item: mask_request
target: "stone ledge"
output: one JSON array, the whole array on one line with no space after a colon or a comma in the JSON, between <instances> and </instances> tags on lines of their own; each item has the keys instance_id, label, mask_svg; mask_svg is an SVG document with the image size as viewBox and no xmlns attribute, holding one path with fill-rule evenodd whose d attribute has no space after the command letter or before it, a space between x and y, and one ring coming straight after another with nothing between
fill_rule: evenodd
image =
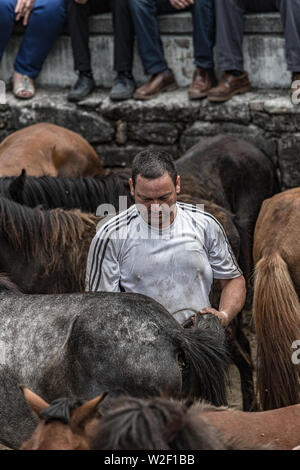
<instances>
[{"instance_id":1,"label":"stone ledge","mask_svg":"<svg viewBox=\"0 0 300 470\"><path fill-rule=\"evenodd\" d=\"M252 14L245 15L245 19L244 32L247 34L282 34L283 30L279 13ZM177 13L159 16L159 26L162 34L191 34L193 30L191 14L187 13ZM90 30L91 34L113 34L112 19L111 14L103 14L101 15L95 15L90 18Z\"/></svg>"},{"instance_id":2,"label":"stone ledge","mask_svg":"<svg viewBox=\"0 0 300 470\"><path fill-rule=\"evenodd\" d=\"M209 103L207 99L197 102L190 102L187 97L187 90L183 88L173 92L166 93L146 102L131 100L120 102L111 102L107 91L98 88L89 98L77 104L66 102L67 91L39 89L35 97L31 100L25 101L17 100L11 93L7 93L7 105L0 105L0 141L15 130L40 122L50 122L63 126L81 134L94 146L103 159L104 165L109 167L130 165L135 154L146 146L165 149L177 158L193 145L204 138L220 134L231 134L251 142L259 148L272 160L278 171L283 189L300 186L300 166L299 162L300 142L300 105L291 105L287 90L254 90L244 95L240 95L223 104Z\"/></svg>"},{"instance_id":3,"label":"stone ledge","mask_svg":"<svg viewBox=\"0 0 300 470\"><path fill-rule=\"evenodd\" d=\"M245 34L283 34L283 29L279 13L273 12L275 13L261 13L245 14L244 31ZM186 12L187 13L178 13L163 15L159 15L158 19L159 23L159 27L162 34L191 34L193 31L192 18L190 13ZM112 35L113 33L112 17L111 13L103 13L105 14L91 15L89 22L90 34L101 35L105 34ZM23 34L24 29L21 25L17 25L15 29L16 34ZM64 31L64 34L68 34L67 26Z\"/></svg>"}]
</instances>

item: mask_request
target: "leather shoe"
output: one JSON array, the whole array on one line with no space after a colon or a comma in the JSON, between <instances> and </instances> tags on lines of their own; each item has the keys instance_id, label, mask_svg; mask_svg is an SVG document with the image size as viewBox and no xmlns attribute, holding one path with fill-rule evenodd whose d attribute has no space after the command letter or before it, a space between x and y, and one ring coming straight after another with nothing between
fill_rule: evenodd
<instances>
[{"instance_id":1,"label":"leather shoe","mask_svg":"<svg viewBox=\"0 0 300 470\"><path fill-rule=\"evenodd\" d=\"M249 73L245 72L241 75L237 76L227 73L223 75L220 82L218 86L211 89L208 94L208 100L212 102L223 102L227 101L237 94L245 93L251 90L251 85L248 78L248 74Z\"/></svg>"},{"instance_id":2,"label":"leather shoe","mask_svg":"<svg viewBox=\"0 0 300 470\"><path fill-rule=\"evenodd\" d=\"M92 76L93 75L89 76L81 72L75 84L71 89L68 95L68 101L75 102L81 101L82 100L86 97L94 90L95 86L95 82Z\"/></svg>"},{"instance_id":3,"label":"leather shoe","mask_svg":"<svg viewBox=\"0 0 300 470\"><path fill-rule=\"evenodd\" d=\"M125 100L132 98L136 87L134 79L130 77L125 74L120 72L115 80L112 88L110 92L110 99L114 101L118 101Z\"/></svg>"},{"instance_id":4,"label":"leather shoe","mask_svg":"<svg viewBox=\"0 0 300 470\"><path fill-rule=\"evenodd\" d=\"M190 100L193 100L205 98L208 94L209 90L217 85L217 81L215 76L214 71L200 68L196 68L193 77L193 81L188 90L188 96Z\"/></svg>"},{"instance_id":5,"label":"leather shoe","mask_svg":"<svg viewBox=\"0 0 300 470\"><path fill-rule=\"evenodd\" d=\"M173 90L177 88L177 86L174 75L172 69L168 75L163 72L153 75L147 83L137 89L133 97L137 100L148 100L156 96L162 92L169 91Z\"/></svg>"},{"instance_id":6,"label":"leather shoe","mask_svg":"<svg viewBox=\"0 0 300 470\"><path fill-rule=\"evenodd\" d=\"M300 77L300 73L296 72L293 72L292 76L292 80L290 93L291 103L294 104L300 104ZM299 83L295 83L297 80Z\"/></svg>"}]
</instances>

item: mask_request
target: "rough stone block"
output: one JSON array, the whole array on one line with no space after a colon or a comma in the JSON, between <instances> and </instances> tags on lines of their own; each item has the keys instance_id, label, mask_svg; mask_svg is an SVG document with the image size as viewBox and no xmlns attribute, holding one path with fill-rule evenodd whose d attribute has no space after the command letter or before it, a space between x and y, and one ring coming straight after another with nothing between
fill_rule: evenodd
<instances>
[{"instance_id":1,"label":"rough stone block","mask_svg":"<svg viewBox=\"0 0 300 470\"><path fill-rule=\"evenodd\" d=\"M174 144L178 137L178 130L174 124L164 123L147 123L143 124L131 124L129 128L129 137L131 140L135 140L142 143L150 143L167 145Z\"/></svg>"},{"instance_id":2,"label":"rough stone block","mask_svg":"<svg viewBox=\"0 0 300 470\"><path fill-rule=\"evenodd\" d=\"M147 148L160 149L170 153L173 157L175 159L179 158L178 149L176 145L171 146L155 145L154 144L145 146L146 145L137 145L133 143L129 143L126 147L114 145L106 146L108 145L98 145L95 147L97 152L101 157L102 162L105 167L120 167L131 166L132 161L136 154L143 150Z\"/></svg>"},{"instance_id":3,"label":"rough stone block","mask_svg":"<svg viewBox=\"0 0 300 470\"><path fill-rule=\"evenodd\" d=\"M148 101L129 100L122 102L113 102L107 97L102 103L98 111L104 116L102 117L113 120L124 119L130 122L137 122L141 121L146 122L150 122L154 121L161 122L189 122L197 119L199 112L199 102L189 102L187 98L186 90L179 90L177 91L164 93L157 97Z\"/></svg>"},{"instance_id":4,"label":"rough stone block","mask_svg":"<svg viewBox=\"0 0 300 470\"><path fill-rule=\"evenodd\" d=\"M252 95L247 93L242 96L235 96L230 100L224 103L212 103L205 99L199 102L199 118L204 120L211 121L232 121L241 123L246 124L250 122L250 112L248 103Z\"/></svg>"},{"instance_id":5,"label":"rough stone block","mask_svg":"<svg viewBox=\"0 0 300 470\"><path fill-rule=\"evenodd\" d=\"M283 190L292 188L300 186L300 133L294 133L296 134L288 135L284 136L279 142L278 157L278 164L281 176L281 185Z\"/></svg>"},{"instance_id":6,"label":"rough stone block","mask_svg":"<svg viewBox=\"0 0 300 470\"><path fill-rule=\"evenodd\" d=\"M32 100L25 102L16 99L11 95L9 100L11 107L13 127L16 129L32 125L38 122L48 122L62 126L79 133L91 143L110 142L114 136L114 130L110 123L106 121L96 113L78 109L76 105L68 103L63 99L60 93L49 93L39 91Z\"/></svg>"}]
</instances>

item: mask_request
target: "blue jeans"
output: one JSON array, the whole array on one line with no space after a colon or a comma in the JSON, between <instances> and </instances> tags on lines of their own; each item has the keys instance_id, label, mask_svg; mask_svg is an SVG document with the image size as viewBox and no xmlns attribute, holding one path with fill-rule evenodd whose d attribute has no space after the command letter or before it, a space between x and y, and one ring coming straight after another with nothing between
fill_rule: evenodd
<instances>
[{"instance_id":1,"label":"blue jeans","mask_svg":"<svg viewBox=\"0 0 300 470\"><path fill-rule=\"evenodd\" d=\"M62 31L66 16L65 0L36 0L28 22L20 48L18 52L14 67L16 71L32 78L37 77L41 70L44 62L58 36ZM15 15L14 10L18 0L0 0L0 60L2 58L5 48L14 28L15 20Z\"/></svg>"},{"instance_id":2,"label":"blue jeans","mask_svg":"<svg viewBox=\"0 0 300 470\"><path fill-rule=\"evenodd\" d=\"M168 0L128 0L136 33L139 51L146 75L151 75L162 72L168 68L164 53L159 30L157 15L162 14L180 12L173 7ZM214 0L194 0L194 5L186 9L192 12L193 24L194 62L197 67L209 69L214 67L213 56L213 50L215 34Z\"/></svg>"}]
</instances>

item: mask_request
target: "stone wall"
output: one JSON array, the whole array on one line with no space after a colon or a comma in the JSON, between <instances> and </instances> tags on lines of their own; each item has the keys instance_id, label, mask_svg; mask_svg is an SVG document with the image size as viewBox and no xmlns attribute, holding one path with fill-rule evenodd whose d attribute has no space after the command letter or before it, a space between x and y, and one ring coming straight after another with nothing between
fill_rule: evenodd
<instances>
[{"instance_id":1,"label":"stone wall","mask_svg":"<svg viewBox=\"0 0 300 470\"><path fill-rule=\"evenodd\" d=\"M278 171L283 189L300 185L300 160L298 156L300 149L300 106L291 105L287 91L266 91L252 92L235 97L225 104L214 104L204 100L200 102L189 102L185 88L174 92L166 93L152 100L145 102L132 100L116 103L111 102L106 91L97 91L79 104L71 104L66 101L66 91L39 91L34 99L27 101L16 100L9 92L7 98L7 104L0 106L0 141L7 135L20 128L43 121L50 122L66 127L83 135L96 149L103 160L105 165L109 167L129 165L134 155L146 146L163 148L170 152L177 158L203 137L224 133L238 136L252 142L264 152L274 163Z\"/></svg>"}]
</instances>

